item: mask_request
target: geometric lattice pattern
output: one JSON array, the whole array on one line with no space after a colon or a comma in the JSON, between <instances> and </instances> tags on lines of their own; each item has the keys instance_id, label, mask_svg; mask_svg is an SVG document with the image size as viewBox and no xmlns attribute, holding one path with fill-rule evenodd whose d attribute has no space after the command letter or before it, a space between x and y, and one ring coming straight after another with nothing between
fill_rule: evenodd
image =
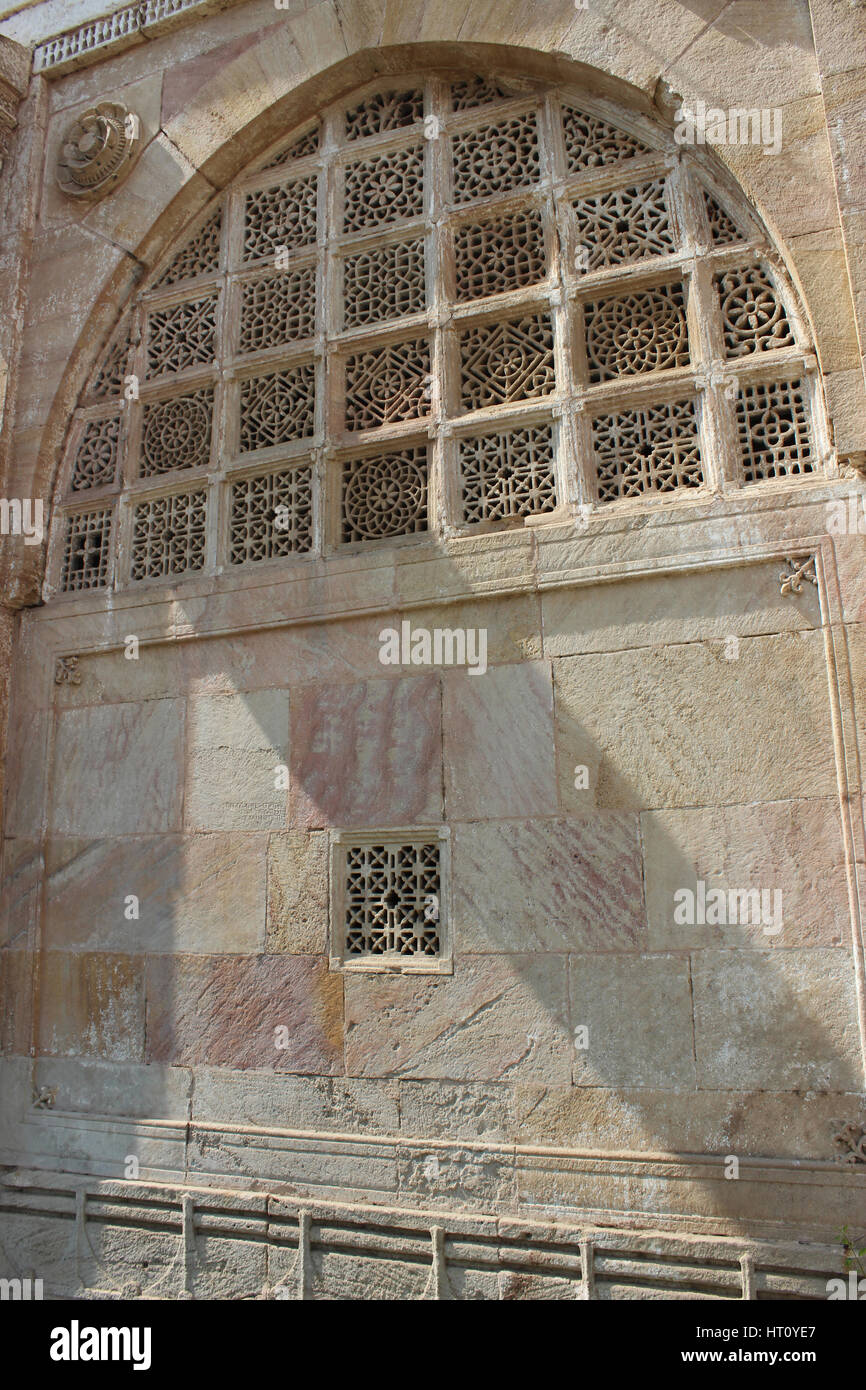
<instances>
[{"instance_id":1,"label":"geometric lattice pattern","mask_svg":"<svg viewBox=\"0 0 866 1390\"><path fill-rule=\"evenodd\" d=\"M88 399L101 400L120 395L123 391L126 366L130 349L127 326L111 345L92 379L92 383L86 394Z\"/></svg>"},{"instance_id":2,"label":"geometric lattice pattern","mask_svg":"<svg viewBox=\"0 0 866 1390\"><path fill-rule=\"evenodd\" d=\"M132 580L165 577L203 569L206 540L206 489L197 490L150 500L139 504L134 509L131 573Z\"/></svg>"},{"instance_id":3,"label":"geometric lattice pattern","mask_svg":"<svg viewBox=\"0 0 866 1390\"><path fill-rule=\"evenodd\" d=\"M573 173L614 163L618 163L649 152L648 148L634 137L596 117L587 115L569 107L563 107L563 129L568 169Z\"/></svg>"},{"instance_id":4,"label":"geometric lattice pattern","mask_svg":"<svg viewBox=\"0 0 866 1390\"><path fill-rule=\"evenodd\" d=\"M460 457L464 521L468 523L552 512L557 504L551 426L543 425L461 440Z\"/></svg>"},{"instance_id":5,"label":"geometric lattice pattern","mask_svg":"<svg viewBox=\"0 0 866 1390\"><path fill-rule=\"evenodd\" d=\"M245 199L245 212L243 260L249 262L276 255L279 249L292 250L315 242L317 225L317 175L310 174L286 184L248 193Z\"/></svg>"},{"instance_id":6,"label":"geometric lattice pattern","mask_svg":"<svg viewBox=\"0 0 866 1390\"><path fill-rule=\"evenodd\" d=\"M313 335L315 331L316 301L316 266L305 266L252 281L246 281L242 287L239 352L259 351Z\"/></svg>"},{"instance_id":7,"label":"geometric lattice pattern","mask_svg":"<svg viewBox=\"0 0 866 1390\"><path fill-rule=\"evenodd\" d=\"M216 297L210 294L204 298L184 302L165 308L151 311L148 317L147 368L150 376L170 372L174 373L195 365L212 363L215 355Z\"/></svg>"},{"instance_id":8,"label":"geometric lattice pattern","mask_svg":"<svg viewBox=\"0 0 866 1390\"><path fill-rule=\"evenodd\" d=\"M795 341L783 306L772 283L763 269L759 265L729 270L716 276L714 282L720 297L726 355L732 358L794 345Z\"/></svg>"},{"instance_id":9,"label":"geometric lattice pattern","mask_svg":"<svg viewBox=\"0 0 866 1390\"><path fill-rule=\"evenodd\" d=\"M372 429L385 424L430 413L430 349L426 340L421 339L392 345L350 357L346 364L346 425L349 430Z\"/></svg>"},{"instance_id":10,"label":"geometric lattice pattern","mask_svg":"<svg viewBox=\"0 0 866 1390\"><path fill-rule=\"evenodd\" d=\"M312 469L308 464L280 471L234 481L231 486L230 533L230 560L233 565L270 559L310 550L312 543Z\"/></svg>"},{"instance_id":11,"label":"geometric lattice pattern","mask_svg":"<svg viewBox=\"0 0 866 1390\"><path fill-rule=\"evenodd\" d=\"M459 112L507 99L508 94L500 84L478 75L452 83L450 91L452 111Z\"/></svg>"},{"instance_id":12,"label":"geometric lattice pattern","mask_svg":"<svg viewBox=\"0 0 866 1390\"><path fill-rule=\"evenodd\" d=\"M73 492L113 483L115 479L120 431L120 419L116 416L100 421L90 421L85 427L75 458L70 486Z\"/></svg>"},{"instance_id":13,"label":"geometric lattice pattern","mask_svg":"<svg viewBox=\"0 0 866 1390\"><path fill-rule=\"evenodd\" d=\"M219 267L220 241L222 218L221 211L217 210L205 223L192 239L174 256L155 284L154 288L169 287L199 275L215 272Z\"/></svg>"},{"instance_id":14,"label":"geometric lattice pattern","mask_svg":"<svg viewBox=\"0 0 866 1390\"><path fill-rule=\"evenodd\" d=\"M579 239L587 248L586 267L591 270L641 259L648 256L668 254L675 249L675 240L664 198L664 181L658 181L616 190L580 200L574 204Z\"/></svg>"},{"instance_id":15,"label":"geometric lattice pattern","mask_svg":"<svg viewBox=\"0 0 866 1390\"><path fill-rule=\"evenodd\" d=\"M684 366L690 361L683 290L681 286L666 285L657 288L593 301L586 304L586 344L590 381L594 383L617 377Z\"/></svg>"},{"instance_id":16,"label":"geometric lattice pattern","mask_svg":"<svg viewBox=\"0 0 866 1390\"><path fill-rule=\"evenodd\" d=\"M289 163L316 153L319 146L319 128L315 126L292 143L265 166L265 171L282 167Z\"/></svg>"},{"instance_id":17,"label":"geometric lattice pattern","mask_svg":"<svg viewBox=\"0 0 866 1390\"><path fill-rule=\"evenodd\" d=\"M218 569L426 533L432 527L517 525L530 518L567 514L587 489L603 501L811 472L819 466L810 411L812 362L793 307L796 298L745 203L710 190L709 173L659 125L635 112L615 118L613 101L538 80L438 68L427 77L392 75L274 135L275 154L262 156L211 204L195 234L185 234L115 325L100 363L93 365L71 431L50 579L78 589L126 579L184 574L210 562ZM729 439L729 400L735 393L741 459L700 455ZM428 515L428 455L458 474L437 482L435 514ZM113 533L124 552L116 567L101 550ZM205 489L219 510L204 539ZM196 490L193 500L152 495L178 487ZM560 458L562 440L578 442L576 459Z\"/></svg>"},{"instance_id":18,"label":"geometric lattice pattern","mask_svg":"<svg viewBox=\"0 0 866 1390\"><path fill-rule=\"evenodd\" d=\"M263 448L312 435L314 427L315 370L314 364L304 364L298 367L244 381L241 388L240 431L240 452Z\"/></svg>"},{"instance_id":19,"label":"geometric lattice pattern","mask_svg":"<svg viewBox=\"0 0 866 1390\"><path fill-rule=\"evenodd\" d=\"M367 250L346 258L344 265L344 322L347 329L403 316L424 310L426 304L424 250L423 240L416 239Z\"/></svg>"},{"instance_id":20,"label":"geometric lattice pattern","mask_svg":"<svg viewBox=\"0 0 866 1390\"><path fill-rule=\"evenodd\" d=\"M383 843L351 845L346 848L344 899L345 903L345 952L347 956L437 956L440 950L439 906L441 893L439 842L390 843L383 837Z\"/></svg>"},{"instance_id":21,"label":"geometric lattice pattern","mask_svg":"<svg viewBox=\"0 0 866 1390\"><path fill-rule=\"evenodd\" d=\"M477 224L459 226L455 232L456 282L458 299L467 300L525 287L544 279L546 272L543 226L540 212L534 209L504 218L493 219Z\"/></svg>"},{"instance_id":22,"label":"geometric lattice pattern","mask_svg":"<svg viewBox=\"0 0 866 1390\"><path fill-rule=\"evenodd\" d=\"M536 120L534 113L508 118L499 123L453 136L453 174L455 198L460 202L505 192L535 181L539 177L540 167Z\"/></svg>"},{"instance_id":23,"label":"geometric lattice pattern","mask_svg":"<svg viewBox=\"0 0 866 1390\"><path fill-rule=\"evenodd\" d=\"M814 471L806 394L802 383L797 381L782 381L771 384L757 383L741 386L737 403L738 429L745 483L750 483L783 476L810 473Z\"/></svg>"},{"instance_id":24,"label":"geometric lattice pattern","mask_svg":"<svg viewBox=\"0 0 866 1390\"><path fill-rule=\"evenodd\" d=\"M700 486L704 482L694 402L687 400L599 416L593 422L593 439L597 465L598 500L602 502L654 492L668 492L681 488Z\"/></svg>"},{"instance_id":25,"label":"geometric lattice pattern","mask_svg":"<svg viewBox=\"0 0 866 1390\"><path fill-rule=\"evenodd\" d=\"M364 541L427 531L427 447L409 447L343 465L342 512L342 541L347 542Z\"/></svg>"},{"instance_id":26,"label":"geometric lattice pattern","mask_svg":"<svg viewBox=\"0 0 866 1390\"><path fill-rule=\"evenodd\" d=\"M112 510L107 508L98 511L68 515L66 521L60 588L62 592L84 591L104 586L107 582L110 558L110 549Z\"/></svg>"},{"instance_id":27,"label":"geometric lattice pattern","mask_svg":"<svg viewBox=\"0 0 866 1390\"><path fill-rule=\"evenodd\" d=\"M462 378L462 405L468 409L479 409L490 405L547 395L555 389L552 322L547 315L536 314L521 319L479 326L462 333L460 343Z\"/></svg>"},{"instance_id":28,"label":"geometric lattice pattern","mask_svg":"<svg viewBox=\"0 0 866 1390\"><path fill-rule=\"evenodd\" d=\"M349 165L345 170L344 213L343 227L346 232L358 231L422 214L424 205L424 163L423 146L415 145L402 150L376 156Z\"/></svg>"},{"instance_id":29,"label":"geometric lattice pattern","mask_svg":"<svg viewBox=\"0 0 866 1390\"><path fill-rule=\"evenodd\" d=\"M149 477L177 470L205 466L210 456L213 410L213 391L208 387L186 395L148 404L144 407L139 471L142 477Z\"/></svg>"},{"instance_id":30,"label":"geometric lattice pattern","mask_svg":"<svg viewBox=\"0 0 866 1390\"><path fill-rule=\"evenodd\" d=\"M348 140L375 135L414 124L424 118L424 90L414 89L400 92L381 92L367 98L358 105L347 110L345 118L345 133Z\"/></svg>"},{"instance_id":31,"label":"geometric lattice pattern","mask_svg":"<svg viewBox=\"0 0 866 1390\"><path fill-rule=\"evenodd\" d=\"M743 239L734 221L711 194L704 189L703 193L712 242L713 246L721 246L735 243Z\"/></svg>"}]
</instances>

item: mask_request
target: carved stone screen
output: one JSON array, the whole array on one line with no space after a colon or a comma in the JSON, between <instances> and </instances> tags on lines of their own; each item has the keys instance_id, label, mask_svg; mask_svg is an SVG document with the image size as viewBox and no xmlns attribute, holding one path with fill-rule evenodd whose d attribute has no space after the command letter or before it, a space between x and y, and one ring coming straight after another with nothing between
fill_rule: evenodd
<instances>
[{"instance_id":1,"label":"carved stone screen","mask_svg":"<svg viewBox=\"0 0 866 1390\"><path fill-rule=\"evenodd\" d=\"M568 91L500 78L427 78L381 86L326 111L267 155L204 215L131 305L85 390L70 434L49 590L75 592L303 558L356 546L405 544L424 534L454 535L587 511L766 482L821 468L815 364L795 294L755 217L660 131L637 130L633 117Z\"/></svg>"}]
</instances>

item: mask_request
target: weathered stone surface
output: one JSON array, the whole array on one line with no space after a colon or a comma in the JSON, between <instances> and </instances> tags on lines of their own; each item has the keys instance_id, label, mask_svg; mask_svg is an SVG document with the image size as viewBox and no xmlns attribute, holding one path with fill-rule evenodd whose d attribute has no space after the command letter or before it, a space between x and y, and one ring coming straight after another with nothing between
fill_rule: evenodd
<instances>
[{"instance_id":1,"label":"weathered stone surface","mask_svg":"<svg viewBox=\"0 0 866 1390\"><path fill-rule=\"evenodd\" d=\"M432 674L350 684L307 687L292 696L291 816L294 824L306 826L371 826L438 822L442 815L441 730L439 678Z\"/></svg>"},{"instance_id":2,"label":"weathered stone surface","mask_svg":"<svg viewBox=\"0 0 866 1390\"><path fill-rule=\"evenodd\" d=\"M454 922L455 944L458 951L597 951L635 948L646 937L638 818L630 813L601 813L587 820L544 820L490 824L457 824L453 836Z\"/></svg>"},{"instance_id":3,"label":"weathered stone surface","mask_svg":"<svg viewBox=\"0 0 866 1390\"><path fill-rule=\"evenodd\" d=\"M56 833L86 837L170 831L179 829L183 770L181 705L174 700L161 700L140 704L121 704L63 711L58 715L54 767L54 795L51 822Z\"/></svg>"},{"instance_id":4,"label":"weathered stone surface","mask_svg":"<svg viewBox=\"0 0 866 1390\"><path fill-rule=\"evenodd\" d=\"M706 808L685 808L648 812L640 817L644 849L650 948L657 951L746 946L769 947L838 946L850 937L850 909L838 801L829 798ZM721 889L726 893L725 918L747 916L748 920L728 924L677 923L677 904L689 904L674 895L684 888L694 894L695 919L699 879L706 893ZM730 900L729 892L762 891L759 920L755 921L757 901ZM803 861L803 847L808 845L808 867Z\"/></svg>"},{"instance_id":5,"label":"weathered stone surface","mask_svg":"<svg viewBox=\"0 0 866 1390\"><path fill-rule=\"evenodd\" d=\"M311 1295L314 1299L387 1300L417 1300L424 1297L431 1270L421 1264L391 1259L377 1259L365 1255L326 1251L312 1253Z\"/></svg>"},{"instance_id":6,"label":"weathered stone surface","mask_svg":"<svg viewBox=\"0 0 866 1390\"><path fill-rule=\"evenodd\" d=\"M443 678L443 722L445 734L445 797L449 817L458 820L554 814L557 808L551 679L549 663L531 662L520 665L502 666L477 675L453 671Z\"/></svg>"},{"instance_id":7,"label":"weathered stone surface","mask_svg":"<svg viewBox=\"0 0 866 1390\"><path fill-rule=\"evenodd\" d=\"M514 1088L513 1111L514 1137L518 1143L610 1153L647 1152L678 1154L708 1153L778 1157L834 1159L839 1151L832 1141L842 1114L858 1115L860 1103L855 1095L814 1092L792 1094L735 1090L687 1090L680 1091L603 1087L549 1087L520 1083Z\"/></svg>"},{"instance_id":8,"label":"weathered stone surface","mask_svg":"<svg viewBox=\"0 0 866 1390\"><path fill-rule=\"evenodd\" d=\"M432 1205L444 1204L462 1206L472 1203L483 1203L495 1207L515 1200L515 1188L513 1159L509 1153L494 1153L484 1150L462 1149L458 1147L428 1151L414 1147L401 1149L398 1158L398 1174L400 1197L407 1202L422 1200Z\"/></svg>"},{"instance_id":9,"label":"weathered stone surface","mask_svg":"<svg viewBox=\"0 0 866 1390\"><path fill-rule=\"evenodd\" d=\"M50 715L45 711L31 707L25 712L17 699L13 699L10 721L4 792L4 830L9 835L32 837L41 834L45 786L45 752L50 724Z\"/></svg>"},{"instance_id":10,"label":"weathered stone surface","mask_svg":"<svg viewBox=\"0 0 866 1390\"><path fill-rule=\"evenodd\" d=\"M136 956L90 952L77 955L67 952L49 951L42 955L39 966L38 1029L40 1051L54 1055L91 1057L124 1062L143 1061L145 1000L143 960Z\"/></svg>"},{"instance_id":11,"label":"weathered stone surface","mask_svg":"<svg viewBox=\"0 0 866 1390\"><path fill-rule=\"evenodd\" d=\"M186 1067L194 1064L325 1074L342 1071L343 1002L341 977L328 973L324 958L292 956L227 957L165 956L151 957L147 963L147 1059Z\"/></svg>"},{"instance_id":12,"label":"weathered stone surface","mask_svg":"<svg viewBox=\"0 0 866 1390\"><path fill-rule=\"evenodd\" d=\"M28 944L28 934L34 931L36 926L40 886L44 868L40 844L36 840L7 838L3 842L2 892L0 896L0 944L24 949Z\"/></svg>"},{"instance_id":13,"label":"weathered stone surface","mask_svg":"<svg viewBox=\"0 0 866 1390\"><path fill-rule=\"evenodd\" d=\"M236 830L277 829L284 825L288 791L277 770L288 763L288 691L264 690L245 694L201 696L188 701L188 749L189 765L185 812L186 827L195 830Z\"/></svg>"},{"instance_id":14,"label":"weathered stone surface","mask_svg":"<svg viewBox=\"0 0 866 1390\"><path fill-rule=\"evenodd\" d=\"M56 1088L55 1108L84 1114L113 1115L130 1118L184 1120L189 1116L193 1079L191 1071L177 1067L78 1057L47 1057L39 1059L38 1087Z\"/></svg>"},{"instance_id":15,"label":"weathered stone surface","mask_svg":"<svg viewBox=\"0 0 866 1390\"><path fill-rule=\"evenodd\" d=\"M80 684L67 684L57 688L57 704L63 708L83 705L138 701L181 696L186 693L183 682L182 653L179 644L158 643L150 644L140 642L137 659L125 657L125 651L133 649L121 646L109 652L89 654L79 660ZM129 636L134 636L134 619L130 618Z\"/></svg>"},{"instance_id":16,"label":"weathered stone surface","mask_svg":"<svg viewBox=\"0 0 866 1390\"><path fill-rule=\"evenodd\" d=\"M610 954L598 956L576 955L569 958L570 1020L577 1042L574 1070L574 1085L605 1087L647 1087L657 1090L679 1090L695 1086L695 1069L692 1038L691 999L688 961L673 955L636 955L631 957Z\"/></svg>"},{"instance_id":17,"label":"weathered stone surface","mask_svg":"<svg viewBox=\"0 0 866 1390\"><path fill-rule=\"evenodd\" d=\"M94 841L66 838L49 841L45 927L46 939L52 947L141 952L254 952L264 943L266 835L233 833L151 837ZM128 901L132 895L138 899L137 905ZM137 907L138 917L127 917Z\"/></svg>"},{"instance_id":18,"label":"weathered stone surface","mask_svg":"<svg viewBox=\"0 0 866 1390\"><path fill-rule=\"evenodd\" d=\"M565 958L553 955L547 958L514 955L509 957L461 956L455 976L431 979L346 976L346 1068L349 1075L416 1077L482 1081L510 1077L565 1083L570 1079L572 1051L568 1032Z\"/></svg>"},{"instance_id":19,"label":"weathered stone surface","mask_svg":"<svg viewBox=\"0 0 866 1390\"><path fill-rule=\"evenodd\" d=\"M267 951L272 952L286 951L298 954L323 954L328 952L328 838L325 832L290 831L269 836L267 856Z\"/></svg>"},{"instance_id":20,"label":"weathered stone surface","mask_svg":"<svg viewBox=\"0 0 866 1390\"><path fill-rule=\"evenodd\" d=\"M699 1086L712 1089L828 1090L855 1091L860 1083L862 1065L857 1028L853 973L849 951L817 949L797 951L750 952L738 951L699 952L694 958L693 972L696 1060Z\"/></svg>"},{"instance_id":21,"label":"weathered stone surface","mask_svg":"<svg viewBox=\"0 0 866 1390\"><path fill-rule=\"evenodd\" d=\"M403 1079L399 1083L399 1101L400 1129L403 1134L418 1137L460 1139L507 1140L512 1132L512 1088L507 1082L454 1084L440 1081L419 1081Z\"/></svg>"},{"instance_id":22,"label":"weathered stone surface","mask_svg":"<svg viewBox=\"0 0 866 1390\"><path fill-rule=\"evenodd\" d=\"M0 1000L2 1007L0 1018L0 1050L5 1055L29 1053L31 1044L32 992L33 954L23 949L13 950L7 948L0 951Z\"/></svg>"},{"instance_id":23,"label":"weathered stone surface","mask_svg":"<svg viewBox=\"0 0 866 1390\"><path fill-rule=\"evenodd\" d=\"M590 796L597 807L646 808L778 800L789 797L831 795L836 785L823 640L818 631L741 639L738 660L726 661L722 646L697 643L557 660L554 664L560 788L564 807L586 813ZM574 767L587 766L590 791L574 789Z\"/></svg>"},{"instance_id":24,"label":"weathered stone surface","mask_svg":"<svg viewBox=\"0 0 866 1390\"><path fill-rule=\"evenodd\" d=\"M595 651L611 651L689 641L724 642L729 638L813 628L820 624L820 607L815 586L805 585L799 594L780 596L778 560L759 564L676 574L652 575L615 584L558 590L542 594L545 654L556 657Z\"/></svg>"},{"instance_id":25,"label":"weathered stone surface","mask_svg":"<svg viewBox=\"0 0 866 1390\"><path fill-rule=\"evenodd\" d=\"M395 1134L400 1129L400 1108L397 1083L332 1076L302 1076L260 1071L241 1071L199 1065L197 1070L193 1102L193 1118L202 1121L254 1125L277 1129Z\"/></svg>"}]
</instances>

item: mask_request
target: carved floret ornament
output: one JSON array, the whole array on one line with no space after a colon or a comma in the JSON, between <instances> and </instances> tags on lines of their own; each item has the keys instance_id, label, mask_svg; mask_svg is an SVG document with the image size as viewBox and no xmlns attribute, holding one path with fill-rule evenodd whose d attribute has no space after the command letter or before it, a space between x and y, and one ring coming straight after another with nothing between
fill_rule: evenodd
<instances>
[{"instance_id":1,"label":"carved floret ornament","mask_svg":"<svg viewBox=\"0 0 866 1390\"><path fill-rule=\"evenodd\" d=\"M128 173L132 159L140 142L140 123L137 116L120 103L104 102L82 113L65 131L58 156L57 179L62 192L73 198L95 200L102 197L118 184Z\"/></svg>"}]
</instances>

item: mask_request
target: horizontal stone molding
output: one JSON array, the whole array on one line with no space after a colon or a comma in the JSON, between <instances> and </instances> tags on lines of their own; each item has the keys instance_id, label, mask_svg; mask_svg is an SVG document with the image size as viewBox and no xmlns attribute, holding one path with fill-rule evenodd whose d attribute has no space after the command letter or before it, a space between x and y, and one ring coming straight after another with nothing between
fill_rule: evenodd
<instances>
[{"instance_id":1,"label":"horizontal stone molding","mask_svg":"<svg viewBox=\"0 0 866 1390\"><path fill-rule=\"evenodd\" d=\"M92 19L39 43L34 50L34 72L55 76L92 63L143 40L159 35L180 22L185 23L201 18L204 14L226 8L239 0L140 0L140 2Z\"/></svg>"},{"instance_id":2,"label":"horizontal stone molding","mask_svg":"<svg viewBox=\"0 0 866 1390\"><path fill-rule=\"evenodd\" d=\"M842 1250L832 1241L797 1242L683 1228L673 1230L606 1213L603 1226L591 1220L447 1210L430 1202L415 1210L402 1205L314 1200L267 1191L139 1182L81 1181L22 1170L5 1177L0 1185L5 1237L0 1253L6 1277L33 1263L26 1243L28 1230L39 1222L42 1277L50 1297L195 1298L213 1296L203 1282L222 1245L232 1268L219 1296L268 1299L334 1297L341 1264L382 1275L396 1298L459 1299L473 1283L487 1283L487 1298L551 1297L577 1300L677 1296L753 1299L760 1296L826 1299L828 1279L842 1273ZM207 1241L207 1257L199 1253L199 1241Z\"/></svg>"},{"instance_id":3,"label":"horizontal stone molding","mask_svg":"<svg viewBox=\"0 0 866 1390\"><path fill-rule=\"evenodd\" d=\"M866 1170L837 1160L740 1157L737 1178L725 1177L726 1155L601 1151L499 1141L381 1134L373 1136L326 1131L281 1129L249 1124L96 1116L35 1107L0 1150L0 1162L13 1167L22 1161L22 1149L61 1185L83 1177L111 1188L111 1168L120 1173L129 1155L136 1154L142 1179L166 1184L198 1179L206 1191L227 1186L312 1201L393 1202L415 1211L433 1207L438 1214L486 1213L487 1217L552 1221L638 1224L649 1203L658 1228L769 1240L794 1230L814 1241L832 1241L846 1221L854 1220L866 1197Z\"/></svg>"}]
</instances>

